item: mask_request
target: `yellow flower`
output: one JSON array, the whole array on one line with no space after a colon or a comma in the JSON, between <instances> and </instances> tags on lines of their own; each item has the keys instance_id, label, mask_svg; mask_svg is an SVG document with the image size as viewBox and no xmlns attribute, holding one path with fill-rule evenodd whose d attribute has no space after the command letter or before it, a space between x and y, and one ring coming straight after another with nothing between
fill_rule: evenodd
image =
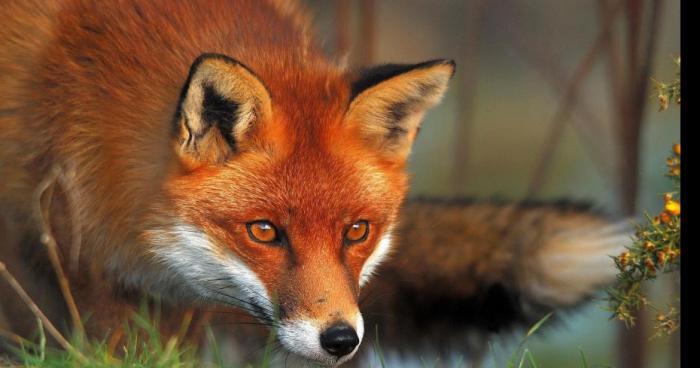
<instances>
[{"instance_id":1,"label":"yellow flower","mask_svg":"<svg viewBox=\"0 0 700 368\"><path fill-rule=\"evenodd\" d=\"M618 257L620 265L625 268L628 264L630 259L630 253L629 251L625 251Z\"/></svg>"},{"instance_id":2,"label":"yellow flower","mask_svg":"<svg viewBox=\"0 0 700 368\"><path fill-rule=\"evenodd\" d=\"M672 215L676 216L680 215L681 211L680 203L675 201L671 199L670 199L666 201L665 207L665 211L666 211Z\"/></svg>"},{"instance_id":3,"label":"yellow flower","mask_svg":"<svg viewBox=\"0 0 700 368\"><path fill-rule=\"evenodd\" d=\"M681 152L681 145L678 143L677 143L673 145L673 151L676 155L680 156Z\"/></svg>"},{"instance_id":4,"label":"yellow flower","mask_svg":"<svg viewBox=\"0 0 700 368\"><path fill-rule=\"evenodd\" d=\"M656 247L652 242L646 241L644 244L644 246L645 250L650 251L652 251L656 249Z\"/></svg>"},{"instance_id":5,"label":"yellow flower","mask_svg":"<svg viewBox=\"0 0 700 368\"><path fill-rule=\"evenodd\" d=\"M669 106L669 100L667 95L663 94L659 94L658 97L659 107L659 112L667 110Z\"/></svg>"}]
</instances>

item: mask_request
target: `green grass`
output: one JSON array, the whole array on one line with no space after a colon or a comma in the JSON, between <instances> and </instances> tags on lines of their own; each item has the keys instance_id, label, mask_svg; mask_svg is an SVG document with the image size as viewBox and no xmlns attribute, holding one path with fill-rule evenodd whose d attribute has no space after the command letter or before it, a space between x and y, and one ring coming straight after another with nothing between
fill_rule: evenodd
<instances>
[{"instance_id":1,"label":"green grass","mask_svg":"<svg viewBox=\"0 0 700 368\"><path fill-rule=\"evenodd\" d=\"M46 367L65 368L69 367L112 368L126 367L133 368L211 368L236 367L224 362L219 345L210 326L205 326L204 332L210 347L211 361L204 361L202 352L198 347L191 344L184 338L189 328L190 319L184 318L177 335L165 338L160 332L158 306L151 308L144 303L139 310L124 326L124 334L126 341L122 344L112 348L107 340L86 339L82 334L74 334L70 340L74 353L61 349L48 346L45 330L40 320L37 320L37 337L31 341L23 339L18 345L9 345L9 349L15 355L0 360L0 366ZM266 368L271 366L275 345L274 330L269 337L260 361L246 363L243 368Z\"/></svg>"},{"instance_id":2,"label":"green grass","mask_svg":"<svg viewBox=\"0 0 700 368\"><path fill-rule=\"evenodd\" d=\"M25 341L13 349L16 353L16 360L20 365L30 367L132 367L168 367L177 368L202 367L204 363L199 360L196 348L185 343L183 337L188 327L188 323L184 322L180 329L181 333L164 340L158 330L158 315L150 316L146 307L142 307L139 313L134 316L124 327L126 343L112 351L107 341L103 340L88 340L76 333L71 339L71 345L81 354L76 354L47 346L43 326L38 322L38 343ZM223 366L214 364L205 364L210 367Z\"/></svg>"},{"instance_id":3,"label":"green grass","mask_svg":"<svg viewBox=\"0 0 700 368\"><path fill-rule=\"evenodd\" d=\"M159 316L157 312L149 313L149 308L144 304L128 323L124 327L125 344L111 349L107 340L89 340L80 335L74 335L69 341L78 354L47 346L43 324L38 320L38 335L33 343L25 339L19 345L11 348L16 353L10 362L16 366L35 367L53 367L57 368L78 367L112 368L123 367L152 368L186 368L203 367L207 368L232 367L224 362L219 346L210 327L205 327L205 334L210 346L211 361L203 361L201 351L195 346L189 344L183 339L189 327L189 320L183 321L178 335L165 339L159 332L158 324ZM551 312L535 324L528 330L503 366L507 368L538 368L542 367L532 350L528 349L528 340L536 334L551 316ZM244 368L266 368L271 366L275 338L273 332L269 337L260 361L244 364ZM379 329L375 326L373 346L374 359L381 368L390 368L379 340ZM584 368L605 367L600 365L590 366L584 353L579 347L579 358L572 357L578 367ZM444 366L439 360L427 361L420 357L421 367L434 368ZM461 357L450 367L470 367ZM498 368L499 364L494 353L493 366ZM0 360L4 367L8 362Z\"/></svg>"}]
</instances>

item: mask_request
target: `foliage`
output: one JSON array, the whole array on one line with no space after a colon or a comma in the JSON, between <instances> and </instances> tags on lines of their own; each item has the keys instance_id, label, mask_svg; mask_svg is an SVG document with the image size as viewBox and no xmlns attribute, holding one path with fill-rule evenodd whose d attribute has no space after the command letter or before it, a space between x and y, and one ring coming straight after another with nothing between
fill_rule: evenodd
<instances>
[{"instance_id":1,"label":"foliage","mask_svg":"<svg viewBox=\"0 0 700 368\"><path fill-rule=\"evenodd\" d=\"M617 286L608 291L608 300L614 318L624 321L629 328L635 324L634 312L642 308L649 308L657 312L654 325L656 336L669 335L680 327L680 313L678 307L679 297L673 297L673 301L665 308L657 307L650 302L642 286L644 281L655 279L659 273L670 273L680 270L681 238L680 166L681 160L680 144L675 144L667 161L668 171L667 176L674 182L674 190L663 195L664 209L653 218L647 214L647 223L637 226L634 242L627 250L614 259L619 272ZM670 100L680 105L680 58L676 58L676 79L671 83L663 83L655 81L660 111L667 110Z\"/></svg>"},{"instance_id":2,"label":"foliage","mask_svg":"<svg viewBox=\"0 0 700 368\"><path fill-rule=\"evenodd\" d=\"M672 101L679 105L681 101L681 93L680 70L681 64L680 57L674 58L674 63L676 67L676 76L673 82L669 83L665 83L654 80L659 106L659 111L664 111L668 109L671 101Z\"/></svg>"},{"instance_id":3,"label":"foliage","mask_svg":"<svg viewBox=\"0 0 700 368\"><path fill-rule=\"evenodd\" d=\"M112 368L121 367L159 367L190 368L208 366L203 364L197 355L196 348L185 343L183 337L189 326L189 320L185 319L182 324L181 329L182 333L164 340L159 331L157 320L158 316L151 316L145 305L124 327L125 340L123 344L116 344L106 340L88 340L76 332L70 342L81 355L73 354L65 350L47 347L42 325L39 324L39 343L33 343L25 340L15 349L18 363L27 367L106 367ZM210 364L212 368L218 365Z\"/></svg>"},{"instance_id":4,"label":"foliage","mask_svg":"<svg viewBox=\"0 0 700 368\"><path fill-rule=\"evenodd\" d=\"M70 342L75 351L49 347L46 343L47 339L42 322L38 318L38 337L35 342L17 337L17 346L9 346L9 350L15 352L13 356L0 358L0 366L12 367L16 366L42 368L46 367L65 368L87 367L94 368L212 368L230 367L223 360L211 328L207 326L205 330L211 349L212 361L205 361L202 353L197 346L190 344L185 338L190 326L191 315L185 316L176 335L168 337L160 333L158 307L152 308L143 303L139 311L126 322L121 333L122 340L111 341L111 338L103 340L87 339L81 332L74 332ZM247 363L244 368L268 368L271 364L269 350L275 345L269 340L265 347L265 353L260 362Z\"/></svg>"}]
</instances>

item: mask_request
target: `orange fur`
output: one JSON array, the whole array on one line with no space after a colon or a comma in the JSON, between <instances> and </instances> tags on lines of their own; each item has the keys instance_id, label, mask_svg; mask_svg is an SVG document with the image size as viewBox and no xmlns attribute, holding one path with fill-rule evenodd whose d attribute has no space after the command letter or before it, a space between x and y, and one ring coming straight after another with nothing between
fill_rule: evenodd
<instances>
[{"instance_id":1,"label":"orange fur","mask_svg":"<svg viewBox=\"0 0 700 368\"><path fill-rule=\"evenodd\" d=\"M233 254L253 272L290 319L303 318L319 321L321 329L338 320L355 320L361 271L383 234L391 229L408 186L403 166L423 112L438 101L455 66L444 62L377 84L351 102L352 75L329 62L309 34L307 18L294 4L254 0L166 1L94 1L68 0L56 3L7 1L4 17L10 19L0 34L0 174L4 177L0 192L4 218L10 225L29 221L30 226L9 228L35 235L33 190L55 165L72 175L70 185L57 193L58 198L76 198L76 203L51 209L63 255L71 254L69 232L61 230L78 223L81 233L80 272L71 276L81 310L95 312L89 330L102 335L125 316L111 308L104 314L100 306L120 306L127 311L133 304L121 290L160 295L176 300L185 293L173 281L198 283L183 278L186 273L156 260L181 250L173 245L182 241L173 230L184 223L198 230L195 241L212 242L214 258L225 264ZM231 98L245 97L265 107L255 111L253 127L237 136L236 152L225 149L226 137L218 133L205 136L197 156L177 149L189 134L174 118L190 66L202 53L218 53L234 59L246 68L211 61L212 70L242 79L227 90ZM402 98L413 104L407 112L406 135L391 142L396 151L385 151L380 141L388 102L401 103ZM255 243L246 235L246 223L264 218L283 228L291 241L289 249ZM359 219L370 220L370 235L364 242L350 246L343 245L343 230ZM2 256L16 260L15 270L30 266L17 249L36 247L36 242L2 241ZM24 277L35 295L51 288L30 272ZM420 82L434 94L423 97L415 84ZM61 309L60 303L43 307Z\"/></svg>"}]
</instances>

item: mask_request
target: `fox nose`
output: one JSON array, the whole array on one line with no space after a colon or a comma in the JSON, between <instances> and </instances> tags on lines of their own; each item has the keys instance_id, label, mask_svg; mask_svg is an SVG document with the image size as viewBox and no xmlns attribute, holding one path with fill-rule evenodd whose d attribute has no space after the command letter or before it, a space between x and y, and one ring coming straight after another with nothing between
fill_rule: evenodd
<instances>
[{"instance_id":1,"label":"fox nose","mask_svg":"<svg viewBox=\"0 0 700 368\"><path fill-rule=\"evenodd\" d=\"M350 326L344 323L338 323L325 330L320 336L321 347L329 353L339 358L352 352L359 343L359 339L355 330Z\"/></svg>"}]
</instances>

